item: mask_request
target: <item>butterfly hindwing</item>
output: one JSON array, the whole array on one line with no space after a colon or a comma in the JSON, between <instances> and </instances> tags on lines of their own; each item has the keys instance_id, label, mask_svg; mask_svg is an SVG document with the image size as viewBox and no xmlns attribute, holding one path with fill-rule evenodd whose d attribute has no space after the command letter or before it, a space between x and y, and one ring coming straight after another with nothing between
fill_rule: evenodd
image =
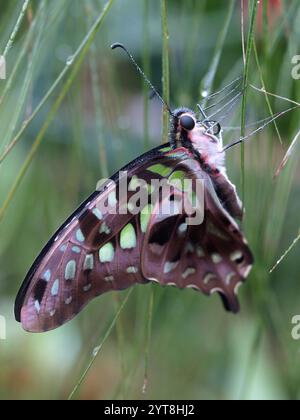
<instances>
[{"instance_id":1,"label":"butterfly hindwing","mask_svg":"<svg viewBox=\"0 0 300 420\"><path fill-rule=\"evenodd\" d=\"M217 292L221 295L225 308L233 312L237 312L239 308L237 297L237 290L239 286L245 279L249 273L253 263L253 258L245 240L237 224L224 208L215 192L211 179L201 170L192 172L186 167L186 174L192 173L204 181L205 187L204 204L204 216L203 223L194 225L186 223L188 214L168 215L154 212L151 218L151 223L146 235L143 247L142 264L144 276L163 285L169 285L181 288L192 288L196 290L200 290L207 295ZM184 192L176 191L178 201L184 200ZM168 200L168 196L163 199Z\"/></svg>"}]
</instances>

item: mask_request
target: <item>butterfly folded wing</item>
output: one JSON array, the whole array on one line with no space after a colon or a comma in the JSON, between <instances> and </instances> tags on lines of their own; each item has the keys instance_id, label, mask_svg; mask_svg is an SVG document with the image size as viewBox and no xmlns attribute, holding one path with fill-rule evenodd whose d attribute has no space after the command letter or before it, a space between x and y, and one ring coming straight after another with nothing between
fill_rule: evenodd
<instances>
[{"instance_id":1,"label":"butterfly folded wing","mask_svg":"<svg viewBox=\"0 0 300 420\"><path fill-rule=\"evenodd\" d=\"M58 327L71 319L93 298L108 291L124 289L138 283L146 283L150 280L183 288L194 288L206 294L210 294L216 291L222 294L226 308L235 312L239 309L236 294L238 286L248 275L252 262L252 256L243 236L236 223L222 204L210 177L203 171L187 149L181 148L172 151L169 147L159 147L139 158L123 169L128 174L126 193L125 197L120 191L121 180L115 176L80 206L46 245L28 273L17 297L15 307L16 320L21 321L24 329L33 332L47 331ZM185 179L204 180L204 222L196 225L186 225L186 213L176 211L176 203L183 199L184 202L194 201L185 189L179 188L175 181ZM136 192L146 188L146 200L137 212L128 211L130 202ZM159 187L153 189L152 180L165 181L171 186L170 192L162 193ZM157 210L162 203L172 206L172 211L167 210L161 213ZM103 211L103 202L106 206L107 212Z\"/></svg>"},{"instance_id":2,"label":"butterfly folded wing","mask_svg":"<svg viewBox=\"0 0 300 420\"><path fill-rule=\"evenodd\" d=\"M142 262L142 270L145 277L162 285L169 285L181 288L190 288L201 291L207 295L217 292L221 295L225 308L236 313L239 309L237 294L238 288L248 275L253 263L253 258L245 239L237 224L222 205L215 191L210 177L202 171L197 171L197 176L204 181L204 218L202 223L194 225L186 223L188 214L162 214L158 208L153 212L143 245ZM186 201L185 192L177 190L174 194L163 198L164 201L176 200L180 202Z\"/></svg>"}]
</instances>

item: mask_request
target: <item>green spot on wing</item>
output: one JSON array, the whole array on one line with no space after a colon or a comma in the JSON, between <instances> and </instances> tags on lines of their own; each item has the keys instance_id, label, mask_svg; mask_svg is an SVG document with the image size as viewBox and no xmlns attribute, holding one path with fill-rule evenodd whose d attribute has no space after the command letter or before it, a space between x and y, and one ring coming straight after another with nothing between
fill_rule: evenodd
<instances>
[{"instance_id":1,"label":"green spot on wing","mask_svg":"<svg viewBox=\"0 0 300 420\"><path fill-rule=\"evenodd\" d=\"M77 246L73 246L72 249L72 251L79 254L81 251L79 247Z\"/></svg>"},{"instance_id":2,"label":"green spot on wing","mask_svg":"<svg viewBox=\"0 0 300 420\"><path fill-rule=\"evenodd\" d=\"M102 212L96 207L95 207L92 212L93 212L93 213L100 221L103 217Z\"/></svg>"},{"instance_id":3,"label":"green spot on wing","mask_svg":"<svg viewBox=\"0 0 300 420\"><path fill-rule=\"evenodd\" d=\"M75 260L71 260L66 264L65 271L65 280L71 280L75 278L76 270L76 262Z\"/></svg>"},{"instance_id":4,"label":"green spot on wing","mask_svg":"<svg viewBox=\"0 0 300 420\"><path fill-rule=\"evenodd\" d=\"M172 170L173 169L165 165L161 164L156 164L147 168L147 170L160 175L163 177L169 176Z\"/></svg>"},{"instance_id":5,"label":"green spot on wing","mask_svg":"<svg viewBox=\"0 0 300 420\"><path fill-rule=\"evenodd\" d=\"M153 209L153 205L147 204L142 210L140 214L140 218L141 230L144 234L146 232L149 222Z\"/></svg>"},{"instance_id":6,"label":"green spot on wing","mask_svg":"<svg viewBox=\"0 0 300 420\"><path fill-rule=\"evenodd\" d=\"M82 229L77 229L76 234L76 239L80 242L84 242L85 238L81 230Z\"/></svg>"},{"instance_id":7,"label":"green spot on wing","mask_svg":"<svg viewBox=\"0 0 300 420\"><path fill-rule=\"evenodd\" d=\"M180 170L177 170L173 172L168 179L168 183L177 188L183 191L184 191L186 186L188 190L188 186L190 182L191 181L187 181L185 184L186 177L186 173L184 171Z\"/></svg>"},{"instance_id":8,"label":"green spot on wing","mask_svg":"<svg viewBox=\"0 0 300 420\"><path fill-rule=\"evenodd\" d=\"M120 245L122 249L128 249L135 248L136 246L137 239L136 238L136 234L133 225L129 223L122 229L120 236Z\"/></svg>"},{"instance_id":9,"label":"green spot on wing","mask_svg":"<svg viewBox=\"0 0 300 420\"><path fill-rule=\"evenodd\" d=\"M99 249L99 259L101 263L110 262L112 262L114 257L114 248L112 243L110 242L106 244Z\"/></svg>"},{"instance_id":10,"label":"green spot on wing","mask_svg":"<svg viewBox=\"0 0 300 420\"><path fill-rule=\"evenodd\" d=\"M94 258L92 254L87 254L85 258L83 269L86 270L92 270L94 267Z\"/></svg>"},{"instance_id":11,"label":"green spot on wing","mask_svg":"<svg viewBox=\"0 0 300 420\"><path fill-rule=\"evenodd\" d=\"M44 280L47 282L49 282L51 277L51 270L49 269L47 270L46 270L43 276Z\"/></svg>"},{"instance_id":12,"label":"green spot on wing","mask_svg":"<svg viewBox=\"0 0 300 420\"><path fill-rule=\"evenodd\" d=\"M160 151L166 153L166 152L170 152L172 150L171 146L167 146L169 147L164 147L160 149Z\"/></svg>"},{"instance_id":13,"label":"green spot on wing","mask_svg":"<svg viewBox=\"0 0 300 420\"><path fill-rule=\"evenodd\" d=\"M58 295L59 287L59 279L56 279L53 284L52 289L51 287L51 292L52 296L56 296Z\"/></svg>"}]
</instances>

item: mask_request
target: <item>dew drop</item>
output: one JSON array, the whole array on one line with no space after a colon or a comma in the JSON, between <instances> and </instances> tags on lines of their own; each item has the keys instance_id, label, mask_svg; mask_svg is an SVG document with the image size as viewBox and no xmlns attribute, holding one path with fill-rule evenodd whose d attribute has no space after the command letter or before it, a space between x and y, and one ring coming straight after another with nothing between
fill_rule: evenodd
<instances>
[{"instance_id":1,"label":"dew drop","mask_svg":"<svg viewBox=\"0 0 300 420\"><path fill-rule=\"evenodd\" d=\"M94 358L95 357L98 355L98 354L100 350L100 346L95 347L93 350L93 354L92 352Z\"/></svg>"},{"instance_id":2,"label":"dew drop","mask_svg":"<svg viewBox=\"0 0 300 420\"><path fill-rule=\"evenodd\" d=\"M72 55L68 57L66 61L66 65L69 66L73 64L74 60L74 55Z\"/></svg>"}]
</instances>

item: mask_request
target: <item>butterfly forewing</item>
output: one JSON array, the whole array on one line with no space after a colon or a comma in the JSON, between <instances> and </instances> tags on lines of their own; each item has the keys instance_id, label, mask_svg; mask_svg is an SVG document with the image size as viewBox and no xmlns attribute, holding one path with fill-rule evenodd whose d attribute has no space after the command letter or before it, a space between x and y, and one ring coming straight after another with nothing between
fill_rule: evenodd
<instances>
[{"instance_id":1,"label":"butterfly forewing","mask_svg":"<svg viewBox=\"0 0 300 420\"><path fill-rule=\"evenodd\" d=\"M138 188L138 180L144 180L147 190L147 198L151 193L150 183L153 178L161 179L163 175L160 171L162 163L167 159L171 167L174 163L174 159L164 158L165 150L161 151L157 148L125 167L121 173L126 172L128 186L125 197L119 194L119 185L121 177L115 176L103 186L99 192L95 192L68 220L56 233L43 250L31 268L17 297L15 308L16 319L22 322L23 327L28 331L37 332L53 329L73 318L91 299L107 291L124 289L134 284L147 282L141 271L140 257L142 250L142 244L147 224L149 208L148 199L141 213L133 214L128 211L128 202ZM101 211L105 202L107 213Z\"/></svg>"}]
</instances>

